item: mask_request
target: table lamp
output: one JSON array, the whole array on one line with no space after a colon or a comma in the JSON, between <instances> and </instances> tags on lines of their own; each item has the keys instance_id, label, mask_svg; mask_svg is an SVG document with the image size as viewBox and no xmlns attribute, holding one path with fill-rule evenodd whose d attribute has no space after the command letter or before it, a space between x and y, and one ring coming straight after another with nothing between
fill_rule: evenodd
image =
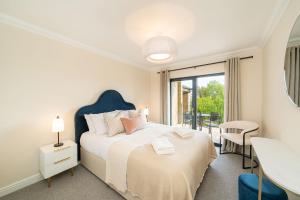
<instances>
[{"instance_id":1,"label":"table lamp","mask_svg":"<svg viewBox=\"0 0 300 200\"><path fill-rule=\"evenodd\" d=\"M57 118L54 119L52 125L52 132L57 132L57 136L58 140L56 144L54 144L54 147L58 147L63 146L63 143L60 142L59 137L59 132L65 131L64 130L64 121L61 117L60 119L58 115Z\"/></svg>"},{"instance_id":2,"label":"table lamp","mask_svg":"<svg viewBox=\"0 0 300 200\"><path fill-rule=\"evenodd\" d=\"M148 122L149 109L147 106L146 108L144 108L142 112L145 114L147 120Z\"/></svg>"}]
</instances>

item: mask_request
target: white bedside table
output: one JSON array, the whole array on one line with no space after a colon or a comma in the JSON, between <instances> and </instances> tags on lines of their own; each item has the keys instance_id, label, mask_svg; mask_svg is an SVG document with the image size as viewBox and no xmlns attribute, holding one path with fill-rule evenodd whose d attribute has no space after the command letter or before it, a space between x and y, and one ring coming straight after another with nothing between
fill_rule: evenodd
<instances>
[{"instance_id":1,"label":"white bedside table","mask_svg":"<svg viewBox=\"0 0 300 200\"><path fill-rule=\"evenodd\" d=\"M40 169L41 173L45 179L48 179L48 187L52 186L51 185L51 177L57 174L66 170L71 169L71 175L73 175L73 167L74 167L78 164L77 157L77 144L70 140L66 140L68 141L63 141L64 145L59 147L54 147L53 144L47 145L40 148Z\"/></svg>"}]
</instances>

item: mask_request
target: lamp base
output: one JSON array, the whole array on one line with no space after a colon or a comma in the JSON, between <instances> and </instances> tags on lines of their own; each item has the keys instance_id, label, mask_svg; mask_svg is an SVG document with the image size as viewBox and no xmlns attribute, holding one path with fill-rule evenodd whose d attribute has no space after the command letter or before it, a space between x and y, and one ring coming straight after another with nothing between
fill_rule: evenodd
<instances>
[{"instance_id":1,"label":"lamp base","mask_svg":"<svg viewBox=\"0 0 300 200\"><path fill-rule=\"evenodd\" d=\"M63 143L58 143L54 144L54 147L58 147L63 146Z\"/></svg>"}]
</instances>

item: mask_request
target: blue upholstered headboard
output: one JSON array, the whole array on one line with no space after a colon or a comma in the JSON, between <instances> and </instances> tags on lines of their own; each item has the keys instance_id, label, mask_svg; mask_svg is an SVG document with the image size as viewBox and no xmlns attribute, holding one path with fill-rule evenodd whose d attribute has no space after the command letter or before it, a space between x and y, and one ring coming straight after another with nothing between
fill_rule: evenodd
<instances>
[{"instance_id":1,"label":"blue upholstered headboard","mask_svg":"<svg viewBox=\"0 0 300 200\"><path fill-rule=\"evenodd\" d=\"M116 110L134 110L135 108L134 104L126 102L123 98L120 93L114 90L108 90L104 92L103 92L98 99L94 104L85 106L81 108L76 112L75 117L75 140L77 144L78 148L78 160L80 160L80 138L82 134L83 133L87 131L88 131L88 127L86 121L84 117L84 114L94 114L108 112Z\"/></svg>"}]
</instances>

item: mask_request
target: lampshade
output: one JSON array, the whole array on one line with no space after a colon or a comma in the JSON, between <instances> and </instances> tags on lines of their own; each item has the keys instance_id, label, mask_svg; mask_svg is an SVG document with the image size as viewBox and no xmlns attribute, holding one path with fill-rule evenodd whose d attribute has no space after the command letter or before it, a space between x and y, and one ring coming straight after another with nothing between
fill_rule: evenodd
<instances>
[{"instance_id":1,"label":"lampshade","mask_svg":"<svg viewBox=\"0 0 300 200\"><path fill-rule=\"evenodd\" d=\"M60 119L58 115L57 118L53 120L52 127L52 132L60 132L64 131L64 121L61 117Z\"/></svg>"},{"instance_id":2,"label":"lampshade","mask_svg":"<svg viewBox=\"0 0 300 200\"><path fill-rule=\"evenodd\" d=\"M158 36L150 39L145 43L143 49L143 53L145 57L146 60L153 63L166 63L172 61L176 55L176 43L172 38L165 36Z\"/></svg>"},{"instance_id":3,"label":"lampshade","mask_svg":"<svg viewBox=\"0 0 300 200\"><path fill-rule=\"evenodd\" d=\"M147 117L149 114L149 108L146 108L142 109L142 111Z\"/></svg>"}]
</instances>

